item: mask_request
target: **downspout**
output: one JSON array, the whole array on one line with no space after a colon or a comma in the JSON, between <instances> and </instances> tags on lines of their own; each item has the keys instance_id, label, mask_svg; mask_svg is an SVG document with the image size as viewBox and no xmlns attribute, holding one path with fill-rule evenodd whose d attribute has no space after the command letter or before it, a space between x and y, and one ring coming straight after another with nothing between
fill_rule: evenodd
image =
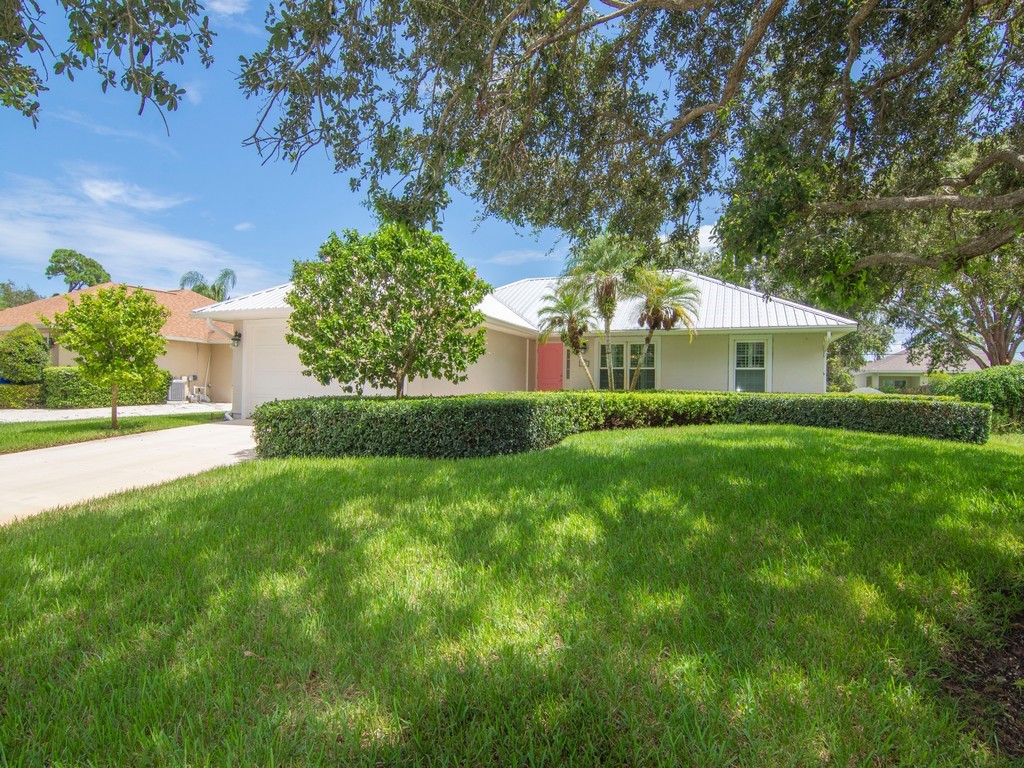
<instances>
[{"instance_id":1,"label":"downspout","mask_svg":"<svg viewBox=\"0 0 1024 768\"><path fill-rule=\"evenodd\" d=\"M205 322L207 326L210 330L215 332L225 337L230 341L232 338L232 334L216 326L211 319L205 317Z\"/></svg>"},{"instance_id":2,"label":"downspout","mask_svg":"<svg viewBox=\"0 0 1024 768\"><path fill-rule=\"evenodd\" d=\"M830 330L826 332L825 344L823 352L823 393L827 393L828 391L827 369L828 353L828 349L832 341L832 331Z\"/></svg>"}]
</instances>

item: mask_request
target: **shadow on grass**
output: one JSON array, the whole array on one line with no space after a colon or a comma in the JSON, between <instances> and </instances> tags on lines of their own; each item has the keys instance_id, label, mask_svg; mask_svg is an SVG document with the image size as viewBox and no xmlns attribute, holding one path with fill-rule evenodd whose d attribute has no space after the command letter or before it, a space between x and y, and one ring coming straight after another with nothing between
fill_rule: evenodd
<instances>
[{"instance_id":1,"label":"shadow on grass","mask_svg":"<svg viewBox=\"0 0 1024 768\"><path fill-rule=\"evenodd\" d=\"M230 763L630 764L999 763L984 733L971 735L931 675L950 645L998 634L1011 597L997 590L1021 584L1022 522L1018 456L992 449L794 428L711 427L581 435L545 453L467 461L367 460L257 462L0 529L0 761L21 762Z\"/></svg>"}]
</instances>

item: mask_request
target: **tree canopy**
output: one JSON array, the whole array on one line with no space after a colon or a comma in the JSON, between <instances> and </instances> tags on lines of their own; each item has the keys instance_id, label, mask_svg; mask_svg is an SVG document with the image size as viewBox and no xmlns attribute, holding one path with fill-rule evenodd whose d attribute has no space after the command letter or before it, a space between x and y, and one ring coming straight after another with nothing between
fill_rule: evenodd
<instances>
[{"instance_id":1,"label":"tree canopy","mask_svg":"<svg viewBox=\"0 0 1024 768\"><path fill-rule=\"evenodd\" d=\"M790 263L842 277L879 265L951 264L956 268L1018 237L1024 218L1024 160L1021 155L1024 98L1024 6L1014 0L865 0L854 4L784 0L616 0L549 2L485 0L471 4L408 0L277 1L268 7L266 47L240 60L240 88L260 104L249 141L262 153L296 163L311 149L322 146L387 217L422 226L436 219L453 187L474 195L483 211L520 225L557 227L582 243L606 227L653 245L662 231L692 232L702 200L717 192L726 195L726 243L747 257ZM55 70L96 69L102 80L172 108L179 93L164 72L185 57L191 44L205 61L211 34L195 0L153 2L139 15L112 0L86 0L70 9L71 42L65 53L51 55L40 41L35 0L20 5L2 33L4 102L34 115L26 103L39 88L30 55L56 56ZM972 230L953 243L918 244L903 237L915 216L962 211L977 214ZM975 145L983 150L962 173L949 177L947 159ZM862 236L839 237L830 223L853 222Z\"/></svg>"},{"instance_id":2,"label":"tree canopy","mask_svg":"<svg viewBox=\"0 0 1024 768\"><path fill-rule=\"evenodd\" d=\"M185 273L180 280L180 288L188 289L219 302L229 298L229 292L235 287L237 280L236 272L229 268L223 268L215 280L209 283L203 274L194 270Z\"/></svg>"},{"instance_id":3,"label":"tree canopy","mask_svg":"<svg viewBox=\"0 0 1024 768\"><path fill-rule=\"evenodd\" d=\"M45 274L49 279L61 275L67 284L69 292L111 281L111 276L99 262L74 250L66 249L56 249L51 256Z\"/></svg>"},{"instance_id":4,"label":"tree canopy","mask_svg":"<svg viewBox=\"0 0 1024 768\"><path fill-rule=\"evenodd\" d=\"M23 288L18 288L14 281L10 280L0 283L0 309L4 309L21 305L35 301L42 297L33 289L27 285Z\"/></svg>"},{"instance_id":5,"label":"tree canopy","mask_svg":"<svg viewBox=\"0 0 1024 768\"><path fill-rule=\"evenodd\" d=\"M386 224L373 234L362 236L354 230L332 235L320 248L318 261L294 262L293 287L287 299L292 309L287 340L298 347L305 374L325 385L337 380L346 392L362 393L365 387L393 389L399 399L405 395L406 383L422 376L457 382L465 380L467 368L483 354L485 347L484 315L476 308L491 287L453 253L442 237L423 231L410 231L400 224Z\"/></svg>"},{"instance_id":6,"label":"tree canopy","mask_svg":"<svg viewBox=\"0 0 1024 768\"><path fill-rule=\"evenodd\" d=\"M152 295L140 289L129 292L126 286L120 285L80 295L77 302L71 301L66 311L55 315L49 324L60 344L75 353L75 361L83 378L98 385L110 388L112 393L111 421L113 429L117 429L118 389L126 385L151 385L160 378L161 373L155 361L165 351L166 339L159 333L169 314L169 310L159 305Z\"/></svg>"}]
</instances>

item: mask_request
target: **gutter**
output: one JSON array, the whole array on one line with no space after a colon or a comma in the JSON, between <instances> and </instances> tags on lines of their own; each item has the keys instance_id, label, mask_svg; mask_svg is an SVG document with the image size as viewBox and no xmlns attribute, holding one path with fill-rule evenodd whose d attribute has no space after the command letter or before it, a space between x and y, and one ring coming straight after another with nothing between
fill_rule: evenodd
<instances>
[{"instance_id":1,"label":"gutter","mask_svg":"<svg viewBox=\"0 0 1024 768\"><path fill-rule=\"evenodd\" d=\"M210 330L215 332L223 336L229 341L233 340L233 335L229 333L221 328L217 327L214 323L210 318L206 318L205 322L207 326Z\"/></svg>"}]
</instances>

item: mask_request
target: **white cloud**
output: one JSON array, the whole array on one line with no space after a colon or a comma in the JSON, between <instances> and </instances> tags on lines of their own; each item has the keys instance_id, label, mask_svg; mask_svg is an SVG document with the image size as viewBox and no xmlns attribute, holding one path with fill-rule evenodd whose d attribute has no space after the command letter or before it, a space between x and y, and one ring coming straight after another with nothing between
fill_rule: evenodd
<instances>
[{"instance_id":1,"label":"white cloud","mask_svg":"<svg viewBox=\"0 0 1024 768\"><path fill-rule=\"evenodd\" d=\"M698 228L698 249L702 252L718 252L718 246L717 241L713 236L714 224L710 225L703 225Z\"/></svg>"},{"instance_id":2,"label":"white cloud","mask_svg":"<svg viewBox=\"0 0 1024 768\"><path fill-rule=\"evenodd\" d=\"M243 14L248 10L249 4L249 0L210 0L206 5L207 9L213 13L226 16L230 16Z\"/></svg>"},{"instance_id":3,"label":"white cloud","mask_svg":"<svg viewBox=\"0 0 1024 768\"><path fill-rule=\"evenodd\" d=\"M185 98L190 104L198 106L203 103L203 90L201 84L194 82L186 83L183 87L185 90Z\"/></svg>"},{"instance_id":4,"label":"white cloud","mask_svg":"<svg viewBox=\"0 0 1024 768\"><path fill-rule=\"evenodd\" d=\"M143 142L168 153L174 156L179 156L168 141L166 132L162 127L159 133L144 133L140 131L116 128L93 121L74 110L57 109L48 115L56 119L64 121L88 130L97 135Z\"/></svg>"},{"instance_id":5,"label":"white cloud","mask_svg":"<svg viewBox=\"0 0 1024 768\"><path fill-rule=\"evenodd\" d=\"M0 195L0 263L18 263L42 275L50 255L56 248L72 248L98 260L111 274L112 280L162 289L177 289L180 276L191 269L210 275L226 267L234 269L239 277L235 295L281 282L280 277L258 264L230 252L214 242L180 235L147 218L160 208L134 206L128 207L108 205L109 201L119 196L103 192L88 195L82 185L62 185L41 179L7 175Z\"/></svg>"},{"instance_id":6,"label":"white cloud","mask_svg":"<svg viewBox=\"0 0 1024 768\"><path fill-rule=\"evenodd\" d=\"M517 266L529 263L542 262L562 262L565 257L565 251L561 249L545 251L537 249L519 249L515 250L505 250L488 259L484 263L506 266Z\"/></svg>"},{"instance_id":7,"label":"white cloud","mask_svg":"<svg viewBox=\"0 0 1024 768\"><path fill-rule=\"evenodd\" d=\"M188 198L164 196L153 193L137 185L113 179L95 178L87 178L80 181L80 189L90 200L101 205L114 204L151 212L166 210L185 202Z\"/></svg>"},{"instance_id":8,"label":"white cloud","mask_svg":"<svg viewBox=\"0 0 1024 768\"><path fill-rule=\"evenodd\" d=\"M245 221L247 222L241 222L233 226L233 230L241 232L242 231L247 231L252 229L256 226L251 222Z\"/></svg>"}]
</instances>

